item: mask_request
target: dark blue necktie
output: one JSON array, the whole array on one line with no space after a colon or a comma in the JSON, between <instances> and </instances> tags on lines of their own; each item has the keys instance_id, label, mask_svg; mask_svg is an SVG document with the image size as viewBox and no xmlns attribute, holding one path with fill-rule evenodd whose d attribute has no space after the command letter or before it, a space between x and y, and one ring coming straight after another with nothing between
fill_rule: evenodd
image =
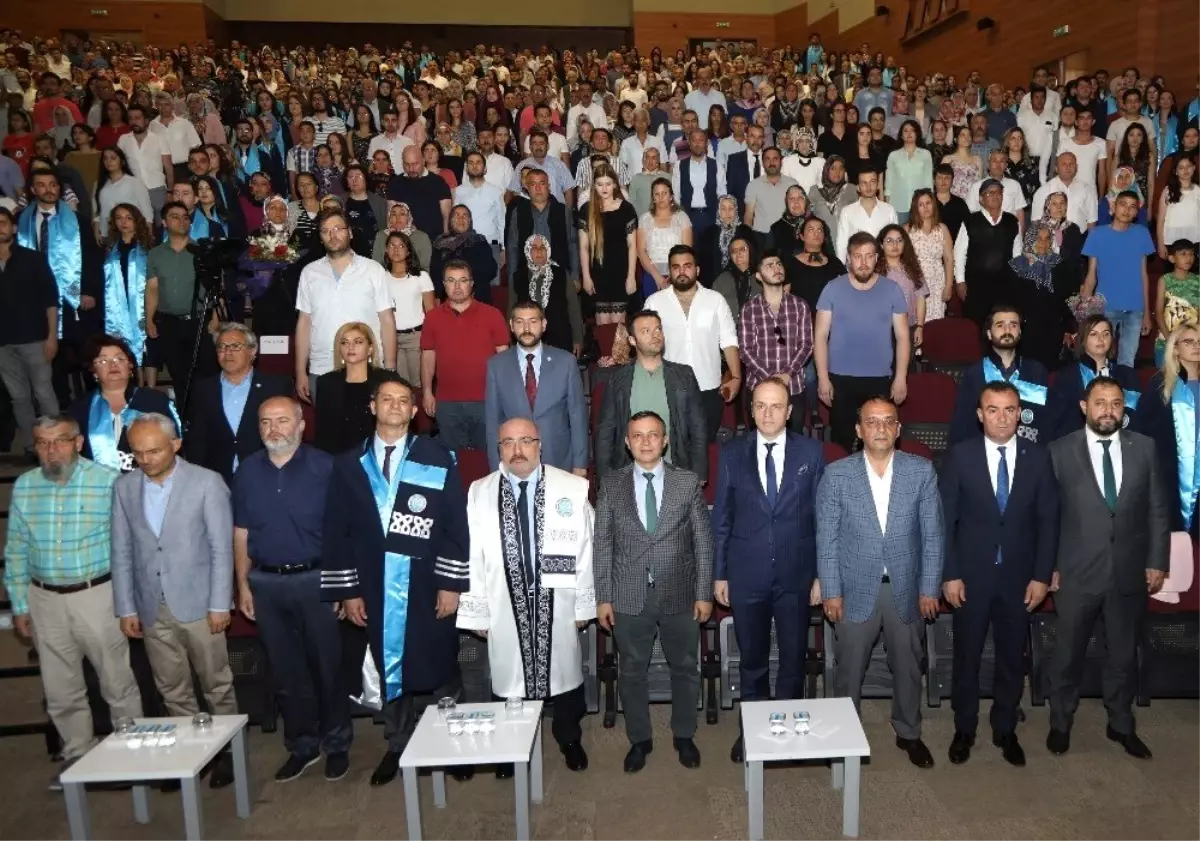
<instances>
[{"instance_id":1,"label":"dark blue necktie","mask_svg":"<svg viewBox=\"0 0 1200 841\"><path fill-rule=\"evenodd\" d=\"M49 221L52 215L47 212L42 212L39 233L39 250L43 255L47 255L49 250Z\"/></svg>"},{"instance_id":2,"label":"dark blue necktie","mask_svg":"<svg viewBox=\"0 0 1200 841\"><path fill-rule=\"evenodd\" d=\"M773 509L776 503L778 492L777 474L772 452L777 443L766 443L765 473L766 477L766 494L769 507Z\"/></svg>"},{"instance_id":3,"label":"dark blue necktie","mask_svg":"<svg viewBox=\"0 0 1200 841\"><path fill-rule=\"evenodd\" d=\"M529 522L527 518L528 506L528 490L529 480L518 482L519 489L518 508L518 526L527 584L531 586L534 581L532 545Z\"/></svg>"},{"instance_id":4,"label":"dark blue necktie","mask_svg":"<svg viewBox=\"0 0 1200 841\"><path fill-rule=\"evenodd\" d=\"M1006 446L998 446L999 456L999 462L996 479L996 495L998 507L1002 515L1004 514L1010 494L1009 475L1006 453ZM997 549L996 564L1000 564L1002 560L1002 549Z\"/></svg>"}]
</instances>

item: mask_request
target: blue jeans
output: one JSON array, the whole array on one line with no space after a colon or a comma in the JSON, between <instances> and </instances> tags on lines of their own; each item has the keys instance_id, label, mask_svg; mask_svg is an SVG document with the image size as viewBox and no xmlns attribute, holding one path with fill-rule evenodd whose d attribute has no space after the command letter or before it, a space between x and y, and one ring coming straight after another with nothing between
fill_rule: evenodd
<instances>
[{"instance_id":1,"label":"blue jeans","mask_svg":"<svg viewBox=\"0 0 1200 841\"><path fill-rule=\"evenodd\" d=\"M1114 329L1118 334L1118 351L1116 360L1118 364L1133 367L1141 337L1141 331L1144 315L1143 311L1115 310L1108 310L1105 314L1112 324Z\"/></svg>"}]
</instances>

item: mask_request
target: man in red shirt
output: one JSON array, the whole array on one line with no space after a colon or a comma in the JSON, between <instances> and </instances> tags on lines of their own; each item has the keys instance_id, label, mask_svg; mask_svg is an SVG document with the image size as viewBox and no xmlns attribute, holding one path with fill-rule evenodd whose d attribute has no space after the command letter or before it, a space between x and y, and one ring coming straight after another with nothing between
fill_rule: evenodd
<instances>
[{"instance_id":1,"label":"man in red shirt","mask_svg":"<svg viewBox=\"0 0 1200 841\"><path fill-rule=\"evenodd\" d=\"M66 107L70 112L74 123L85 122L78 107L71 101L61 96L59 77L52 72L44 72L39 79L39 86L40 94L33 108L33 118L35 133L40 134L50 131L55 126L54 113L56 108L60 106Z\"/></svg>"},{"instance_id":2,"label":"man in red shirt","mask_svg":"<svg viewBox=\"0 0 1200 841\"><path fill-rule=\"evenodd\" d=\"M426 314L421 335L421 379L426 385L422 397L424 411L428 416L437 418L440 439L445 446L455 451L465 448L483 450L487 447L484 406L488 358L503 351L510 345L510 333L502 313L494 307L474 300L471 267L464 261L455 259L445 263L443 278L447 300ZM436 376L436 396L433 386Z\"/></svg>"}]
</instances>

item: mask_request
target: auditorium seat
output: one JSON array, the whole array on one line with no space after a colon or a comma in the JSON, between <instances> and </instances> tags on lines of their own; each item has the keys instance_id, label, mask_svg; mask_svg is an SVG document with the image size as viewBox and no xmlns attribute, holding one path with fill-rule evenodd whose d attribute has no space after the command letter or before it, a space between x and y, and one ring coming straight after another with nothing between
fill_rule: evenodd
<instances>
[{"instance_id":1,"label":"auditorium seat","mask_svg":"<svg viewBox=\"0 0 1200 841\"><path fill-rule=\"evenodd\" d=\"M920 441L915 439L910 439L901 437L897 443L897 449L908 454L920 456L931 461L935 461L935 453L927 445Z\"/></svg>"},{"instance_id":2,"label":"auditorium seat","mask_svg":"<svg viewBox=\"0 0 1200 841\"><path fill-rule=\"evenodd\" d=\"M1151 379L1159 372L1155 367L1140 367L1135 369L1138 379L1144 391L1148 386Z\"/></svg>"},{"instance_id":3,"label":"auditorium seat","mask_svg":"<svg viewBox=\"0 0 1200 841\"><path fill-rule=\"evenodd\" d=\"M593 329L593 334L599 347L600 356L603 357L611 356L617 328L618 325L614 323L596 325Z\"/></svg>"},{"instance_id":4,"label":"auditorium seat","mask_svg":"<svg viewBox=\"0 0 1200 841\"><path fill-rule=\"evenodd\" d=\"M960 381L965 368L982 358L981 338L978 326L973 321L963 318L943 318L927 322L924 327L921 351L926 367L932 371L945 373Z\"/></svg>"},{"instance_id":5,"label":"auditorium seat","mask_svg":"<svg viewBox=\"0 0 1200 841\"><path fill-rule=\"evenodd\" d=\"M1180 602L1170 603L1151 598L1148 603L1148 612L1143 628L1143 636L1139 652L1139 679L1138 704L1148 706L1152 698L1195 698L1200 696L1200 546L1192 540L1192 558L1196 565L1190 590L1180 594Z\"/></svg>"},{"instance_id":6,"label":"auditorium seat","mask_svg":"<svg viewBox=\"0 0 1200 841\"><path fill-rule=\"evenodd\" d=\"M229 662L233 677L234 689L239 711L248 715L251 724L258 724L264 733L275 732L277 724L277 707L269 661L256 624L235 609L232 613L226 637Z\"/></svg>"},{"instance_id":7,"label":"auditorium seat","mask_svg":"<svg viewBox=\"0 0 1200 841\"><path fill-rule=\"evenodd\" d=\"M823 455L826 465L849 455L845 448L838 444L830 441L823 442Z\"/></svg>"},{"instance_id":8,"label":"auditorium seat","mask_svg":"<svg viewBox=\"0 0 1200 841\"><path fill-rule=\"evenodd\" d=\"M485 477L492 472L489 465L487 455L484 451L467 448L457 451L457 464L463 488L467 490L474 481Z\"/></svg>"},{"instance_id":9,"label":"auditorium seat","mask_svg":"<svg viewBox=\"0 0 1200 841\"><path fill-rule=\"evenodd\" d=\"M954 409L957 385L949 374L938 372L920 372L909 374L907 380L908 393L904 402L899 408L902 436L922 442L938 455L947 449L949 430Z\"/></svg>"},{"instance_id":10,"label":"auditorium seat","mask_svg":"<svg viewBox=\"0 0 1200 841\"><path fill-rule=\"evenodd\" d=\"M708 460L707 483L703 490L705 501L711 508L715 503L715 496L719 467L720 445L715 442L708 444Z\"/></svg>"}]
</instances>

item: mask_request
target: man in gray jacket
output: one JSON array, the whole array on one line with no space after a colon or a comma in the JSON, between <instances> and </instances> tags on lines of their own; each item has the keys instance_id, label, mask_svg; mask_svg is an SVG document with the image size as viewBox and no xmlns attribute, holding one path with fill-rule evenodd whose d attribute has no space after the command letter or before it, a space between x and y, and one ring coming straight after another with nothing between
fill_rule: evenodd
<instances>
[{"instance_id":1,"label":"man in gray jacket","mask_svg":"<svg viewBox=\"0 0 1200 841\"><path fill-rule=\"evenodd\" d=\"M224 631L229 627L233 585L232 514L229 491L220 475L182 460L177 455L181 444L173 419L151 412L135 419L128 430L128 439L139 469L120 477L114 486L112 516L112 575L116 613L126 637L144 639L156 686L171 716L190 716L200 711L191 678L193 668L213 714L237 714ZM224 751L214 764L209 784L217 789L233 782L231 756Z\"/></svg>"}]
</instances>

